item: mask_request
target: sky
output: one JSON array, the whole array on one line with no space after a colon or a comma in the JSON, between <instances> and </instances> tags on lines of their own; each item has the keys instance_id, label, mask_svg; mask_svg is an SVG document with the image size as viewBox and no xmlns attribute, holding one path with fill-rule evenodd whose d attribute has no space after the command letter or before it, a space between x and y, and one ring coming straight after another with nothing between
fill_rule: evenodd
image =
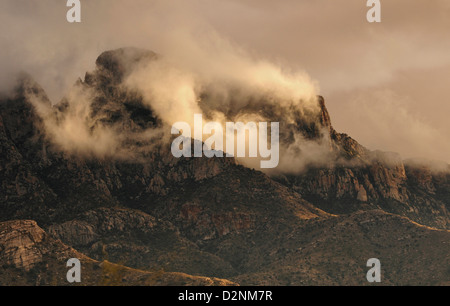
<instances>
[{"instance_id":1,"label":"sky","mask_svg":"<svg viewBox=\"0 0 450 306\"><path fill-rule=\"evenodd\" d=\"M192 60L193 64L206 64L190 55L205 47L201 45L213 44L214 48L206 48L212 52L201 54L214 60L221 60L222 49L232 48L254 58L267 60L288 71L306 73L325 99L335 130L348 134L370 149L399 152L404 158L424 158L450 161L450 121L446 118L450 112L450 2L446 0L381 0L381 23L368 23L366 19L366 0L226 0L181 0L177 1L127 0L82 0L82 23L72 25L66 21L67 6L64 0L1 0L0 5L0 91L6 91L12 86L15 72L27 71L47 90L52 101L57 102L78 78L94 68L95 59L102 51L127 46L147 48L161 54Z\"/></svg>"}]
</instances>

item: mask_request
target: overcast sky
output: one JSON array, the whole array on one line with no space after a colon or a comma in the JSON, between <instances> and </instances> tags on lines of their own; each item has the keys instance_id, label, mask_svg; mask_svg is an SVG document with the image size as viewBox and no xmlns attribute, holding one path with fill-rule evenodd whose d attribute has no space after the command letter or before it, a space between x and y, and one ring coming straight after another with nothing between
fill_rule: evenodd
<instances>
[{"instance_id":1,"label":"overcast sky","mask_svg":"<svg viewBox=\"0 0 450 306\"><path fill-rule=\"evenodd\" d=\"M14 71L23 70L30 72L49 93L56 102L75 80L94 67L95 59L103 50L126 46L146 47L162 54L184 52L183 32L201 38L212 33L246 50L255 57L268 59L288 69L304 71L317 83L329 109L334 127L340 132L346 132L368 148L400 152L405 158L420 157L450 161L450 121L448 117L450 111L450 0L382 0L382 23L371 24L366 21L366 0L181 0L177 1L125 0L82 0L82 24L69 24L66 20L65 0L0 0L0 90L9 88Z\"/></svg>"}]
</instances>

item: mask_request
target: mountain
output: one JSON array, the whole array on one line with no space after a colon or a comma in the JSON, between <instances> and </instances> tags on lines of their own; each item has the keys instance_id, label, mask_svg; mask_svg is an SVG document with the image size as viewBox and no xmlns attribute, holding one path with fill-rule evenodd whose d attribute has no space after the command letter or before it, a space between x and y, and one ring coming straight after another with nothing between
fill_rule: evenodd
<instances>
[{"instance_id":1,"label":"mountain","mask_svg":"<svg viewBox=\"0 0 450 306\"><path fill-rule=\"evenodd\" d=\"M325 211L335 214L349 213L364 209L379 209L407 217L419 223L442 229L449 229L450 211L450 165L442 162L437 162L414 160L403 161L399 154L390 152L372 151L365 148L347 135L336 132L331 124L331 120L322 97L318 99L323 113L318 123L329 132L332 149L335 153L336 162L324 166L311 166L303 173L299 175L293 174L282 174L273 178L303 195L303 197Z\"/></svg>"},{"instance_id":2,"label":"mountain","mask_svg":"<svg viewBox=\"0 0 450 306\"><path fill-rule=\"evenodd\" d=\"M223 286L236 284L229 281L213 278L191 276L181 273L171 273L160 270L152 272L133 269L106 261L98 262L80 253L50 236L33 221L27 220L0 222L0 248L2 252L0 256L0 263L3 267L0 276L0 285L5 286L17 285L21 286L36 285L68 285L66 278L67 271L65 267L68 258L78 258L81 263L81 274L82 284L86 286L99 285L155 285L159 286L170 285L191 285L195 286L216 285Z\"/></svg>"},{"instance_id":3,"label":"mountain","mask_svg":"<svg viewBox=\"0 0 450 306\"><path fill-rule=\"evenodd\" d=\"M365 284L366 260L375 256L382 261L384 284L446 284L450 279L449 260L449 171L444 168L437 169L423 163L404 162L395 154L369 151L347 135L334 131L323 97L318 97L317 113L296 113L296 121L281 124L281 140L288 144L298 135L312 141L325 141L329 152L327 163L310 165L305 172L267 174L241 165L232 158L174 158L170 153L170 140L161 132L168 128L138 89L128 87L126 79L132 71L150 61L158 61L160 56L150 51L128 48L104 52L98 57L96 69L77 81L71 93L58 104L52 105L42 88L28 76L23 77L14 95L0 101L0 189L1 253L0 281L6 284L51 284L54 276L64 283L66 260L72 257L86 258L93 279L84 284L99 284L100 264L128 271L132 280L123 284L146 284L145 279L160 271L165 277L161 284L255 284L298 285ZM16 251L9 251L8 236L17 234L34 237L26 249L31 249L32 261L39 260L35 273L28 273L28 266L11 259L24 257ZM268 105L264 110L266 117L283 119L280 110ZM12 280L9 275L22 275L19 281ZM251 111L254 107L250 104L241 111ZM205 101L212 98L206 88ZM50 271L46 266L60 267Z\"/></svg>"}]
</instances>

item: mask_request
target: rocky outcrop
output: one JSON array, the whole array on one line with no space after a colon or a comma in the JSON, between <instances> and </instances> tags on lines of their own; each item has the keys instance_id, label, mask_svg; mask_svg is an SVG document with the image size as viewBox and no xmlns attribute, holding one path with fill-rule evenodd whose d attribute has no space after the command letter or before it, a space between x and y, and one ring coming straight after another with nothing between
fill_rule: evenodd
<instances>
[{"instance_id":1,"label":"rocky outcrop","mask_svg":"<svg viewBox=\"0 0 450 306\"><path fill-rule=\"evenodd\" d=\"M230 264L222 259L203 251L194 243L180 235L178 229L169 222L158 219L150 215L138 210L119 208L102 208L85 212L73 220L50 226L47 231L54 237L61 240L65 243L71 245L96 260L108 260L114 262L119 262L127 266L152 270L181 271L198 275L212 275L225 277L236 273Z\"/></svg>"},{"instance_id":2,"label":"rocky outcrop","mask_svg":"<svg viewBox=\"0 0 450 306\"><path fill-rule=\"evenodd\" d=\"M0 285L47 285L51 284L58 285L71 285L66 279L66 274L69 268L66 267L67 259L76 258L80 260L82 269L81 276L81 285L151 285L162 286L173 285L196 286L218 286L237 285L236 283L223 279L188 275L184 273L169 273L162 270L152 272L133 269L106 261L99 262L91 259L59 241L52 238L32 220L14 220L0 223Z\"/></svg>"},{"instance_id":3,"label":"rocky outcrop","mask_svg":"<svg viewBox=\"0 0 450 306\"><path fill-rule=\"evenodd\" d=\"M15 96L0 102L0 148L3 156L0 162L0 203L3 213L0 220L28 218L34 219L44 224L49 224L57 220L70 220L81 212L103 206L110 207L126 201L130 207L150 198L166 196L181 182L203 180L215 176L234 163L231 158L195 159L176 159L170 154L169 147L157 148L153 151L145 153L145 161L141 158L123 160L119 159L99 159L83 155L79 156L63 151L50 140L34 105L29 99L28 93L35 92L44 101L48 100L40 87L27 78ZM148 109L142 106L139 96L130 96L128 102L121 100L121 89L114 87L113 93L103 86L92 106L92 115L94 119L94 127L98 120L131 127L128 132L142 132L159 124ZM59 120L64 120L64 112L71 108L63 101L54 110ZM100 66L95 76L99 77L106 68ZM98 83L77 85L96 88ZM153 139L148 139L140 144L144 148ZM115 112L110 112L111 103L118 107Z\"/></svg>"},{"instance_id":4,"label":"rocky outcrop","mask_svg":"<svg viewBox=\"0 0 450 306\"><path fill-rule=\"evenodd\" d=\"M7 266L13 266L19 269L29 271L38 264L43 262L45 257L51 256L60 261L74 257L81 257L83 256L69 247L59 242L52 239L37 225L35 221L27 220L18 220L0 223L0 251L1 249L0 263Z\"/></svg>"},{"instance_id":5,"label":"rocky outcrop","mask_svg":"<svg viewBox=\"0 0 450 306\"><path fill-rule=\"evenodd\" d=\"M35 222L29 221L24 221L22 222L10 222L6 224L2 224L0 231L1 248L3 255L2 261L7 264L15 266L17 268L22 268L27 271L28 271L37 263L42 261L42 251L37 246L37 244L41 243L44 235L44 231L38 228Z\"/></svg>"},{"instance_id":6,"label":"rocky outcrop","mask_svg":"<svg viewBox=\"0 0 450 306\"><path fill-rule=\"evenodd\" d=\"M311 169L306 173L295 176L279 178L281 182L291 187L302 195L306 199L314 203L319 207L330 213L347 213L363 209L380 208L386 211L406 216L420 223L439 228L448 228L450 224L448 185L450 174L448 170L437 172L426 166L406 166L399 156L391 153L373 152L368 162L354 166L344 165L331 167L327 169Z\"/></svg>"},{"instance_id":7,"label":"rocky outcrop","mask_svg":"<svg viewBox=\"0 0 450 306\"><path fill-rule=\"evenodd\" d=\"M423 161L405 165L399 154L394 153L368 150L346 134L337 133L333 128L323 97L318 97L322 112L320 123L330 134L332 152L334 152L334 160L327 165L309 167L305 172L294 175L278 175L274 179L294 189L306 199L327 212L340 214L366 209L380 208L386 211L406 216L420 223L439 228L449 229L450 223L450 213L449 209L450 201L448 184L450 176L450 165L440 165L439 170ZM434 191L439 188L438 194Z\"/></svg>"},{"instance_id":8,"label":"rocky outcrop","mask_svg":"<svg viewBox=\"0 0 450 306\"><path fill-rule=\"evenodd\" d=\"M391 159L388 163L383 159L385 153L377 152L370 164L352 167L336 166L324 169L312 169L304 175L289 178L294 181L293 188L304 194L316 195L325 200L337 200L351 198L364 202L375 201L381 199L392 199L405 202L408 198L406 191L406 181L407 179L404 166L399 156L395 160Z\"/></svg>"},{"instance_id":9,"label":"rocky outcrop","mask_svg":"<svg viewBox=\"0 0 450 306\"><path fill-rule=\"evenodd\" d=\"M438 283L446 278L446 273L437 271L437 259L448 253L448 232L432 230L411 222L404 217L428 226L449 228L450 171L404 163L396 154L369 151L349 136L334 131L323 97L318 97L319 110L303 113L293 108L291 115L296 119L283 124L282 142L294 141L297 134L310 141L325 139L330 155L329 163L309 168L305 173L273 177L237 164L232 158L173 158L165 139L157 132L164 124L144 102L141 94L124 86L122 82L133 66L140 65L140 59L156 60L158 56L148 51L122 49L103 53L97 61L97 68L75 84L75 89L90 95L91 100L86 112L89 131L107 127L120 133L119 141L133 153L132 158L113 158L109 155L77 154L54 143L29 93L40 98L57 124L63 122L77 107L66 98L54 107L50 106L43 90L28 78L18 89L16 95L0 101L0 203L2 227L0 245L3 268L0 279L4 283L51 284L55 274L57 283L65 283L64 257L77 255L71 246L89 257L87 267L87 284L229 284L213 277L232 278L246 284L331 284L338 281L347 284L360 284L351 277L359 277L345 270L345 266L351 261L353 271L361 272L359 260L380 251L397 271L408 268L403 277L399 271L388 283ZM418 258L431 258L427 264L419 265L420 282L414 282L410 264L398 264L404 254L401 248L417 251ZM277 112L277 105L269 104L260 110L265 117L274 116L281 122L283 114ZM13 268L25 272L21 280L13 279ZM8 221L18 219L34 219L46 230L48 235L32 221ZM338 263L339 270L333 270L328 262ZM397 261L387 256L393 252Z\"/></svg>"}]
</instances>

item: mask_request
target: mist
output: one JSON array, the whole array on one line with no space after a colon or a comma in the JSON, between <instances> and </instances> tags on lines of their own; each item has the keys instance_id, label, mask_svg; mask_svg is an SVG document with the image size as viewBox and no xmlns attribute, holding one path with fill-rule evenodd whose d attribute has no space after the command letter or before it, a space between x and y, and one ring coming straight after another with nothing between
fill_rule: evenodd
<instances>
[{"instance_id":1,"label":"mist","mask_svg":"<svg viewBox=\"0 0 450 306\"><path fill-rule=\"evenodd\" d=\"M0 38L2 45L0 56L0 92L8 92L12 88L16 75L22 71L29 73L47 92L54 105L65 96L79 107L65 127L58 127L68 135L53 138L60 146L81 154L107 155L111 152L121 152L122 143L129 135L99 127L96 135L91 135L84 130L78 131L79 140L68 137L72 128L86 121L79 121L93 98L88 94L73 92L73 86L78 78L84 79L85 72L95 70L95 58L104 51L129 46L153 50L162 56L162 60L136 70L126 80L127 86L141 90L147 102L168 125L179 120L190 122L197 111L211 120L222 122L242 118L248 121L292 120L291 105L301 112L310 114L316 111L315 94L325 96L334 126L340 132L346 132L368 148L397 151L405 157L422 157L449 161L449 121L444 118L449 111L448 97L450 93L445 81L450 74L449 36L450 6L447 1L432 0L422 4L403 0L383 3L382 24L368 24L365 20L365 1L282 1L208 1L202 0L180 1L108 0L82 1L82 23L67 24L65 1L49 0L36 1L18 0L5 0L0 3ZM310 157L295 163L301 170L307 163L326 162L328 155L328 144L326 138L309 144L306 139L298 139L282 149L291 152L310 152ZM265 113L249 111L268 107L272 110L275 104L281 111L272 118ZM293 165L289 153L279 164Z\"/></svg>"}]
</instances>

